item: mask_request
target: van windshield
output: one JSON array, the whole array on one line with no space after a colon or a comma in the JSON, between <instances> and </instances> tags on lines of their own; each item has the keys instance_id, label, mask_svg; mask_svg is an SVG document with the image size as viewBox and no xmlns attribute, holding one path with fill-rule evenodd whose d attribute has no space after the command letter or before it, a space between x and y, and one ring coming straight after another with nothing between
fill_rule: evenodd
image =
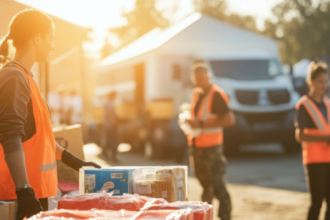
<instances>
[{"instance_id":1,"label":"van windshield","mask_svg":"<svg viewBox=\"0 0 330 220\"><path fill-rule=\"evenodd\" d=\"M283 74L281 69L280 64L277 60L267 60L211 60L210 64L214 74L217 77L228 78L242 80L257 80L270 79L274 77Z\"/></svg>"}]
</instances>

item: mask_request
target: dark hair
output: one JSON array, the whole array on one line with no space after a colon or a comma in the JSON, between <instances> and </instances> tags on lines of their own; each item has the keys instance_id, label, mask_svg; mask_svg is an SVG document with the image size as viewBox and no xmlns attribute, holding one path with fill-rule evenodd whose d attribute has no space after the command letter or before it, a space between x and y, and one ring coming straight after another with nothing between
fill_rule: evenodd
<instances>
[{"instance_id":1,"label":"dark hair","mask_svg":"<svg viewBox=\"0 0 330 220\"><path fill-rule=\"evenodd\" d=\"M307 82L310 82L314 80L321 74L328 74L328 68L326 63L320 62L317 63L313 61L313 62L310 63L308 69Z\"/></svg>"},{"instance_id":2,"label":"dark hair","mask_svg":"<svg viewBox=\"0 0 330 220\"><path fill-rule=\"evenodd\" d=\"M25 9L14 16L9 25L9 30L7 34L4 38L0 45L0 65L5 63L9 54L10 50L10 46L7 40L12 40L12 44L15 48L23 46L32 37L39 33L43 35L48 34L53 23L52 19L47 15L37 10L33 9Z\"/></svg>"}]
</instances>

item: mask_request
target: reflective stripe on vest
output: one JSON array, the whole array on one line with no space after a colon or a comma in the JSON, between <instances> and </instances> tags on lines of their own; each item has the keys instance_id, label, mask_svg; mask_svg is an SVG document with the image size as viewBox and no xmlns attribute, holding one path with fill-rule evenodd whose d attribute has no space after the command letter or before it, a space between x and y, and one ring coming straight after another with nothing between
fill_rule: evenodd
<instances>
[{"instance_id":1,"label":"reflective stripe on vest","mask_svg":"<svg viewBox=\"0 0 330 220\"><path fill-rule=\"evenodd\" d=\"M56 161L48 164L45 164L40 166L40 170L41 172L45 172L53 169L56 169L57 165L57 162Z\"/></svg>"},{"instance_id":2,"label":"reflective stripe on vest","mask_svg":"<svg viewBox=\"0 0 330 220\"><path fill-rule=\"evenodd\" d=\"M312 100L307 96L303 96L298 102L295 109L299 109L302 104L305 107L306 111L313 121L316 127L315 129L306 128L303 132L306 134L316 136L321 136L330 135L330 124L329 126L330 118L330 109L329 98L325 96L323 99L323 103L324 103L327 109L327 113L328 123L325 119L322 113ZM303 164L320 163L326 163L330 162L330 148L329 143L325 142L310 142L302 141L303 151Z\"/></svg>"},{"instance_id":3,"label":"reflective stripe on vest","mask_svg":"<svg viewBox=\"0 0 330 220\"><path fill-rule=\"evenodd\" d=\"M56 147L50 119L50 115L46 104L36 84L29 74L21 66L16 65L25 75L29 83L31 93L30 95L36 131L32 137L22 143L25 154L25 159L26 169L30 185L34 190L37 198L46 198L58 195L57 194L57 186L58 182L56 164ZM16 200L16 195L15 190L16 188L5 160L4 150L0 144L0 200Z\"/></svg>"},{"instance_id":4,"label":"reflective stripe on vest","mask_svg":"<svg viewBox=\"0 0 330 220\"><path fill-rule=\"evenodd\" d=\"M328 129L328 125L326 121L325 122L323 114L320 111L310 99L306 96L301 100L301 104L304 105L306 110L309 114L316 126L319 130L324 131L327 129Z\"/></svg>"},{"instance_id":5,"label":"reflective stripe on vest","mask_svg":"<svg viewBox=\"0 0 330 220\"><path fill-rule=\"evenodd\" d=\"M212 92L214 93L214 91L211 92L210 90L204 99L202 109L202 113L201 120L203 121L207 121L211 119L216 119L217 117L217 115L215 114L209 113L208 108L211 102L211 106L213 100L210 100L210 97ZM219 127L215 128L204 128L202 131L202 133L207 134L218 133L223 131L222 127Z\"/></svg>"},{"instance_id":6,"label":"reflective stripe on vest","mask_svg":"<svg viewBox=\"0 0 330 220\"><path fill-rule=\"evenodd\" d=\"M219 117L212 113L212 105L214 93L218 91L228 105L229 100L225 93L216 85L212 85L206 96L202 98L201 103L196 116L195 117L194 110L196 105L199 97L199 92L194 89L192 98L191 107L191 111L192 119L198 119L204 121L210 122L215 120ZM212 147L223 143L223 130L220 126L216 128L204 128L199 136L194 138L192 136L188 136L188 143L191 147L194 143L196 147L204 148L202 147Z\"/></svg>"}]
</instances>

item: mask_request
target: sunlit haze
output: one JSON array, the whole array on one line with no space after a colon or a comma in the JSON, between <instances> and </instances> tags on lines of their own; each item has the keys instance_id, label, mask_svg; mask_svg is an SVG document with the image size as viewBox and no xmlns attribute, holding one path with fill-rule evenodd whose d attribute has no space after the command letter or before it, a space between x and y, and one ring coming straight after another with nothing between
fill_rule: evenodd
<instances>
[{"instance_id":1,"label":"sunlit haze","mask_svg":"<svg viewBox=\"0 0 330 220\"><path fill-rule=\"evenodd\" d=\"M20 2L36 8L79 25L86 27L90 27L94 29L96 34L95 39L95 47L101 47L103 44L105 34L109 27L119 26L125 23L125 19L120 16L123 10L128 11L132 10L134 7L135 0L119 0L121 1L113 0L17 0ZM282 0L227 0L230 12L233 12L245 15L253 15L257 20L258 27L261 28L265 19L271 16L271 8ZM186 16L194 11L192 4L192 0L159 0L157 6L161 11L173 7L174 4L179 3L175 18L171 18L172 22L175 22Z\"/></svg>"}]
</instances>

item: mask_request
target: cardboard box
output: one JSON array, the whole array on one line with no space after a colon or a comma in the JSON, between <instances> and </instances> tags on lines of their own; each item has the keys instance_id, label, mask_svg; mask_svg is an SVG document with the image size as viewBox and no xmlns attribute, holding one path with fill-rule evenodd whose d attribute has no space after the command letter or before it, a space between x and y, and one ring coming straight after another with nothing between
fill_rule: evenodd
<instances>
[{"instance_id":1,"label":"cardboard box","mask_svg":"<svg viewBox=\"0 0 330 220\"><path fill-rule=\"evenodd\" d=\"M114 183L114 187L108 190L108 192L115 190L120 190L120 194L115 195L121 195L124 193L134 194L139 194L147 196L154 196L168 200L169 202L180 201L188 201L188 170L187 166L163 166L165 167L157 166L120 166L116 167L113 167L98 169L91 167L85 167L80 169L79 194L90 193L96 192L102 188L105 182L114 181L108 178L110 173L123 173L127 174L127 179L122 177L128 181L123 180L119 183ZM106 178L98 181L102 183L98 186L95 186L97 181L97 176L85 176L88 175L96 175L105 176ZM134 171L136 176L139 176L135 185L136 192L134 190ZM109 174L95 174L99 171L107 171ZM112 185L110 182L108 186Z\"/></svg>"},{"instance_id":2,"label":"cardboard box","mask_svg":"<svg viewBox=\"0 0 330 220\"><path fill-rule=\"evenodd\" d=\"M147 108L149 115L150 118L153 119L170 119L174 117L174 104L173 100L169 100L171 99L167 100L158 100L152 101L147 104Z\"/></svg>"},{"instance_id":3,"label":"cardboard box","mask_svg":"<svg viewBox=\"0 0 330 220\"><path fill-rule=\"evenodd\" d=\"M110 192L114 191L114 195L121 195L129 193L128 176L128 171L126 170L106 168L101 169L97 169L90 167L84 167L80 169L79 174L80 179L79 180L79 194L91 193L95 193L103 190L109 193Z\"/></svg>"},{"instance_id":4,"label":"cardboard box","mask_svg":"<svg viewBox=\"0 0 330 220\"><path fill-rule=\"evenodd\" d=\"M6 202L0 201L0 219L3 220L14 220L15 218L15 202Z\"/></svg>"},{"instance_id":5,"label":"cardboard box","mask_svg":"<svg viewBox=\"0 0 330 220\"><path fill-rule=\"evenodd\" d=\"M133 190L134 194L137 194L157 198L165 198L168 202L183 201L187 201L188 196L187 193L187 166L172 166L170 167L147 167L136 169L133 173Z\"/></svg>"},{"instance_id":6,"label":"cardboard box","mask_svg":"<svg viewBox=\"0 0 330 220\"><path fill-rule=\"evenodd\" d=\"M84 160L83 144L83 140L81 128L81 125L74 125L70 126L54 128L53 130L56 142L61 146L69 151L77 157L83 160ZM58 180L61 181L65 181L78 183L79 181L79 173L73 169L69 167L60 161L57 161L58 176Z\"/></svg>"},{"instance_id":7,"label":"cardboard box","mask_svg":"<svg viewBox=\"0 0 330 220\"><path fill-rule=\"evenodd\" d=\"M171 175L171 181L172 185L171 190L172 191L171 196L172 197L168 198L168 201L187 201L188 199L186 193L187 192L186 185L187 182L185 173L185 169L181 167L182 168L179 167L175 168L166 168L158 170L156 173L164 174L168 174L167 173Z\"/></svg>"},{"instance_id":8,"label":"cardboard box","mask_svg":"<svg viewBox=\"0 0 330 220\"><path fill-rule=\"evenodd\" d=\"M139 114L138 113L138 109L135 103L123 103L121 104L117 104L115 107L116 113L118 117L118 118L123 119L132 120L137 118Z\"/></svg>"}]
</instances>

